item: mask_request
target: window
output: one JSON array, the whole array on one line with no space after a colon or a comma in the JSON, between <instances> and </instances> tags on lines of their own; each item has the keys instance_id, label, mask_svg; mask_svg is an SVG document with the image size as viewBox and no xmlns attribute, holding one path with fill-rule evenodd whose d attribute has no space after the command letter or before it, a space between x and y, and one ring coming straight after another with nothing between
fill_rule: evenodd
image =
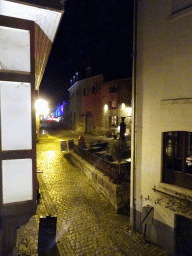
<instances>
[{"instance_id":1,"label":"window","mask_svg":"<svg viewBox=\"0 0 192 256\"><path fill-rule=\"evenodd\" d=\"M110 109L116 109L117 107L117 101L113 100L115 101L110 101L109 104Z\"/></svg>"},{"instance_id":2,"label":"window","mask_svg":"<svg viewBox=\"0 0 192 256\"><path fill-rule=\"evenodd\" d=\"M109 116L109 118L110 126L115 127L119 126L118 125L118 116Z\"/></svg>"},{"instance_id":3,"label":"window","mask_svg":"<svg viewBox=\"0 0 192 256\"><path fill-rule=\"evenodd\" d=\"M94 86L92 86L92 94L96 94L96 87Z\"/></svg>"},{"instance_id":4,"label":"window","mask_svg":"<svg viewBox=\"0 0 192 256\"><path fill-rule=\"evenodd\" d=\"M192 132L180 131L173 131L171 132L167 132L163 133L163 170L162 181L169 184L172 184L187 188L192 189Z\"/></svg>"},{"instance_id":5,"label":"window","mask_svg":"<svg viewBox=\"0 0 192 256\"><path fill-rule=\"evenodd\" d=\"M116 87L112 86L114 87L109 87L109 93L116 93L117 92Z\"/></svg>"},{"instance_id":6,"label":"window","mask_svg":"<svg viewBox=\"0 0 192 256\"><path fill-rule=\"evenodd\" d=\"M83 88L83 95L86 96L86 88Z\"/></svg>"},{"instance_id":7,"label":"window","mask_svg":"<svg viewBox=\"0 0 192 256\"><path fill-rule=\"evenodd\" d=\"M192 0L172 0L172 13L175 13L191 6L192 6Z\"/></svg>"}]
</instances>

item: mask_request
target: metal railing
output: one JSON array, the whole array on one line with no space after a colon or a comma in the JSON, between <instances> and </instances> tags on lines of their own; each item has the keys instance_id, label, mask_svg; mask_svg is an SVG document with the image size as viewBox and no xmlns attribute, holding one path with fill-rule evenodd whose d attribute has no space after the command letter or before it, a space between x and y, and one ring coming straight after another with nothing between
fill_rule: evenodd
<instances>
[{"instance_id":1,"label":"metal railing","mask_svg":"<svg viewBox=\"0 0 192 256\"><path fill-rule=\"evenodd\" d=\"M120 184L123 182L129 182L130 180L130 163L123 165L119 168L119 166L117 165L112 164L112 163L105 160L97 156L96 153L92 153L87 150L87 149L74 145L74 153L75 153L81 157L86 161L92 165L97 169L103 173L104 175L108 176L111 181L115 184Z\"/></svg>"}]
</instances>

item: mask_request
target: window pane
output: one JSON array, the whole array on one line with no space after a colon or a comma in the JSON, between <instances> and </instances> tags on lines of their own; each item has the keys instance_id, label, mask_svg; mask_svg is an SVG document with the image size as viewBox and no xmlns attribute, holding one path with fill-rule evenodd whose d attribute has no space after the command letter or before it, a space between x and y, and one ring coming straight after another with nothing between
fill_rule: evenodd
<instances>
[{"instance_id":1,"label":"window pane","mask_svg":"<svg viewBox=\"0 0 192 256\"><path fill-rule=\"evenodd\" d=\"M0 69L4 70L21 71L29 72L31 71L30 62L30 35L29 31L25 30L18 29L5 27L0 26L0 57L1 55L0 64Z\"/></svg>"},{"instance_id":2,"label":"window pane","mask_svg":"<svg viewBox=\"0 0 192 256\"><path fill-rule=\"evenodd\" d=\"M172 132L168 133L165 133L164 142L165 149L164 162L164 166L169 170L182 172L182 165L183 147L182 141L183 137L183 133L181 132Z\"/></svg>"},{"instance_id":3,"label":"window pane","mask_svg":"<svg viewBox=\"0 0 192 256\"><path fill-rule=\"evenodd\" d=\"M111 116L111 124L112 126L116 126L117 124L117 116Z\"/></svg>"},{"instance_id":4,"label":"window pane","mask_svg":"<svg viewBox=\"0 0 192 256\"><path fill-rule=\"evenodd\" d=\"M30 159L18 159L16 160L3 160L2 163L2 173L3 195L3 204L32 200L33 196L32 195L32 160Z\"/></svg>"},{"instance_id":5,"label":"window pane","mask_svg":"<svg viewBox=\"0 0 192 256\"><path fill-rule=\"evenodd\" d=\"M162 179L165 183L177 185L183 187L192 189L192 132L182 131L173 131L171 132L165 132L163 135L163 172Z\"/></svg>"},{"instance_id":6,"label":"window pane","mask_svg":"<svg viewBox=\"0 0 192 256\"><path fill-rule=\"evenodd\" d=\"M109 87L109 93L116 93L116 87Z\"/></svg>"},{"instance_id":7,"label":"window pane","mask_svg":"<svg viewBox=\"0 0 192 256\"><path fill-rule=\"evenodd\" d=\"M1 132L2 146L2 150L25 150L32 149L32 134L31 111L31 86L29 83L13 82L7 82L1 81L0 84L1 109Z\"/></svg>"}]
</instances>

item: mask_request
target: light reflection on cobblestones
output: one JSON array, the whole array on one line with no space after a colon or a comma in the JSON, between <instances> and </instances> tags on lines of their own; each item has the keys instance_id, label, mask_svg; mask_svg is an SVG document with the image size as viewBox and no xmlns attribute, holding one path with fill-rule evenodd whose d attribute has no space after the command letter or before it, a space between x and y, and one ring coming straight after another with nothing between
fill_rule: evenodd
<instances>
[{"instance_id":1,"label":"light reflection on cobblestones","mask_svg":"<svg viewBox=\"0 0 192 256\"><path fill-rule=\"evenodd\" d=\"M163 256L168 254L153 244L145 244L142 235L135 231L131 230L131 228L128 216L116 214L112 207L92 186L87 177L78 171L78 169L69 163L60 150L60 141L50 136L46 136L45 138L41 138L40 142L37 146L37 170L44 173L38 173L38 179L40 184L41 200L41 204L38 206L37 215L30 220L36 227L34 236L37 244L37 236L39 217L48 215L57 216L57 242L61 255L69 256L80 255L84 256L105 255L107 256L112 255L116 256L123 255L144 256L146 255ZM24 231L29 232L29 224L20 229L20 238L23 237Z\"/></svg>"}]
</instances>

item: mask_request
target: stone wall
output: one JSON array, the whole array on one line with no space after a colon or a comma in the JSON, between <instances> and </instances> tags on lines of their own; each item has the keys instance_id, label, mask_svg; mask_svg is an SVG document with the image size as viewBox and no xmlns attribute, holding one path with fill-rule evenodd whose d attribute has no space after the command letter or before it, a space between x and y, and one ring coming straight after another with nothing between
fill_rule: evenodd
<instances>
[{"instance_id":1,"label":"stone wall","mask_svg":"<svg viewBox=\"0 0 192 256\"><path fill-rule=\"evenodd\" d=\"M76 154L75 153L71 153L71 158L72 160L79 168L90 180L96 189L105 197L107 201L111 203L117 213L128 203L129 203L130 197L130 184L122 184L120 185L114 184L108 179L110 178L106 176L98 170L93 166L88 163Z\"/></svg>"}]
</instances>

